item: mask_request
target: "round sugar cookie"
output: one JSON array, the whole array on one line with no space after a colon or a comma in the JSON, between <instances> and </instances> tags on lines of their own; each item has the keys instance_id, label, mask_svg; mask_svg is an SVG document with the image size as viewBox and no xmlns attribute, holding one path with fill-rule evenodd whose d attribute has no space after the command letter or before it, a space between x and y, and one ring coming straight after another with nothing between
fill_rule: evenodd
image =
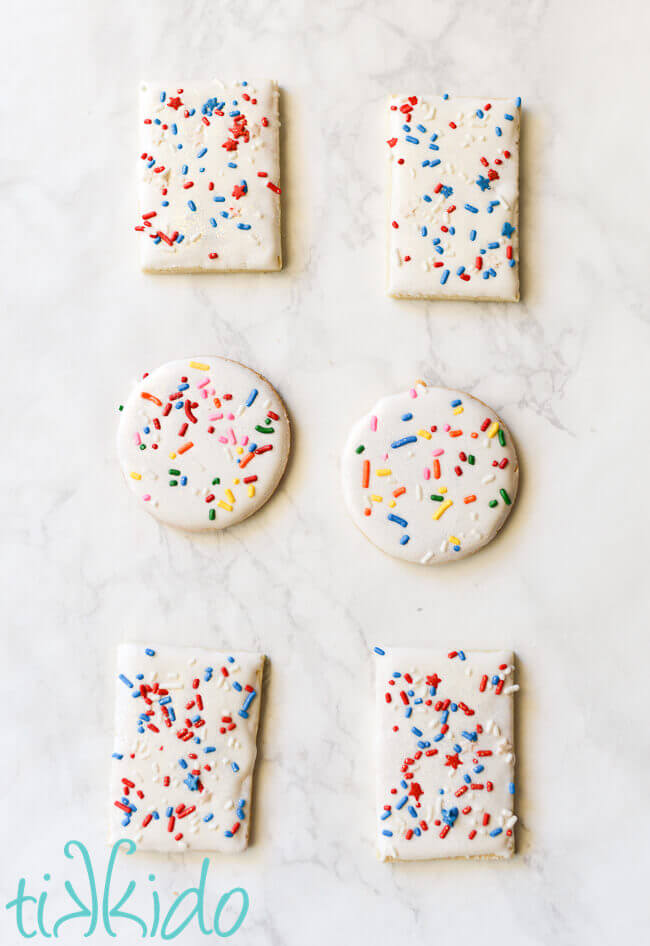
<instances>
[{"instance_id":1,"label":"round sugar cookie","mask_svg":"<svg viewBox=\"0 0 650 946\"><path fill-rule=\"evenodd\" d=\"M464 392L429 386L419 380L411 390L381 399L370 412L353 426L343 453L342 480L345 499L352 518L367 538L384 552L408 561L432 565L469 556L492 540L507 519L517 495L519 467L511 435L499 417L483 403Z\"/></svg>"},{"instance_id":2,"label":"round sugar cookie","mask_svg":"<svg viewBox=\"0 0 650 946\"><path fill-rule=\"evenodd\" d=\"M239 522L256 512L273 494L283 474L290 450L290 422L281 398L265 378L245 366L221 357L202 356L165 364L138 382L122 409L117 439L118 457L127 483L147 511L164 523L187 530L222 529Z\"/></svg>"}]
</instances>

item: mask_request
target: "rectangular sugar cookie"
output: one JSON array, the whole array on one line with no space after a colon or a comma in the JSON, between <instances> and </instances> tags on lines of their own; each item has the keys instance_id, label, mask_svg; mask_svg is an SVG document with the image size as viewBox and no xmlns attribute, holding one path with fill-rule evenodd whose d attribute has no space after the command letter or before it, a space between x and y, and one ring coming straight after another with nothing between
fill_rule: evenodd
<instances>
[{"instance_id":1,"label":"rectangular sugar cookie","mask_svg":"<svg viewBox=\"0 0 650 946\"><path fill-rule=\"evenodd\" d=\"M514 815L512 810L514 791L513 694L518 688L513 682L514 665L512 652L452 651L448 653L418 649L377 649L376 684L378 753L377 770L378 846L381 860L406 860L485 856L508 859L514 852Z\"/></svg>"},{"instance_id":2,"label":"rectangular sugar cookie","mask_svg":"<svg viewBox=\"0 0 650 946\"><path fill-rule=\"evenodd\" d=\"M460 96L393 96L389 102L390 193L388 295L399 298L517 301L519 297L518 256L518 187L520 99L480 99Z\"/></svg>"},{"instance_id":3,"label":"rectangular sugar cookie","mask_svg":"<svg viewBox=\"0 0 650 946\"><path fill-rule=\"evenodd\" d=\"M168 852L190 849L228 853L244 851L248 843L252 786L264 656L256 653L223 653L195 648L122 644L118 649L115 733L111 775L110 841L130 837L140 849Z\"/></svg>"},{"instance_id":4,"label":"rectangular sugar cookie","mask_svg":"<svg viewBox=\"0 0 650 946\"><path fill-rule=\"evenodd\" d=\"M141 148L139 158L139 213L136 228L140 235L142 270L155 273L188 273L243 270L266 271L281 270L279 123L277 83L271 80L231 82L212 80L189 83L142 83L140 93Z\"/></svg>"}]
</instances>

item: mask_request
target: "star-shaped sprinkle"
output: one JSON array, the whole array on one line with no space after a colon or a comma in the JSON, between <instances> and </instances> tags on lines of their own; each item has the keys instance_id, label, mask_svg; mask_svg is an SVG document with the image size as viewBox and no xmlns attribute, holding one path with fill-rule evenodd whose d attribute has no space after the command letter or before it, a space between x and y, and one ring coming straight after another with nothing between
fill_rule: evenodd
<instances>
[{"instance_id":1,"label":"star-shaped sprinkle","mask_svg":"<svg viewBox=\"0 0 650 946\"><path fill-rule=\"evenodd\" d=\"M446 759L445 766L450 766L455 770L463 764L460 758L458 752L453 754L447 754Z\"/></svg>"},{"instance_id":2,"label":"star-shaped sprinkle","mask_svg":"<svg viewBox=\"0 0 650 946\"><path fill-rule=\"evenodd\" d=\"M475 183L479 186L482 191L490 189L490 184L489 179L480 174Z\"/></svg>"},{"instance_id":3,"label":"star-shaped sprinkle","mask_svg":"<svg viewBox=\"0 0 650 946\"><path fill-rule=\"evenodd\" d=\"M442 679L435 673L426 677L426 684L435 688L442 682Z\"/></svg>"},{"instance_id":4,"label":"star-shaped sprinkle","mask_svg":"<svg viewBox=\"0 0 650 946\"><path fill-rule=\"evenodd\" d=\"M423 790L418 782L413 782L410 787L409 796L413 796L417 802L423 793Z\"/></svg>"},{"instance_id":5,"label":"star-shaped sprinkle","mask_svg":"<svg viewBox=\"0 0 650 946\"><path fill-rule=\"evenodd\" d=\"M509 239L515 231L516 227L515 229L509 222L504 222L501 235Z\"/></svg>"},{"instance_id":6,"label":"star-shaped sprinkle","mask_svg":"<svg viewBox=\"0 0 650 946\"><path fill-rule=\"evenodd\" d=\"M180 96L168 98L167 105L175 110L177 110L183 104Z\"/></svg>"}]
</instances>

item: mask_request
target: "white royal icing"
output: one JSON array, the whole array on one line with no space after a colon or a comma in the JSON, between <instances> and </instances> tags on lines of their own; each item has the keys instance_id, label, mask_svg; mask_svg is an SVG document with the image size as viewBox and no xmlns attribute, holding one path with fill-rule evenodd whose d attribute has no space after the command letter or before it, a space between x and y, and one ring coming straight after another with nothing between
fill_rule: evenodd
<instances>
[{"instance_id":1,"label":"white royal icing","mask_svg":"<svg viewBox=\"0 0 650 946\"><path fill-rule=\"evenodd\" d=\"M495 413L482 402L460 391L428 386L420 380L408 391L381 399L352 429L343 452L342 479L345 500L353 520L370 541L388 554L413 562L432 565L465 557L484 546L496 535L510 513L517 494L519 463L510 433Z\"/></svg>"},{"instance_id":2,"label":"white royal icing","mask_svg":"<svg viewBox=\"0 0 650 946\"><path fill-rule=\"evenodd\" d=\"M255 270L277 270L281 268L278 89L274 81L228 82L215 80L189 83L143 83L141 87L141 145L139 157L139 215L136 227L140 236L142 269L153 272L185 272Z\"/></svg>"},{"instance_id":3,"label":"white royal icing","mask_svg":"<svg viewBox=\"0 0 650 946\"><path fill-rule=\"evenodd\" d=\"M449 298L515 301L519 298L518 267L518 182L520 103L519 99L484 99L449 96L393 96L389 102L389 137L387 143L390 165L389 258L388 287L390 295L407 298Z\"/></svg>"},{"instance_id":4,"label":"white royal icing","mask_svg":"<svg viewBox=\"0 0 650 946\"><path fill-rule=\"evenodd\" d=\"M283 474L290 448L290 426L285 407L276 391L264 378L239 363L215 356L202 356L167 363L138 382L122 409L117 440L118 456L126 482L147 511L166 524L190 530L222 529L252 515L271 497Z\"/></svg>"},{"instance_id":5,"label":"white royal icing","mask_svg":"<svg viewBox=\"0 0 650 946\"><path fill-rule=\"evenodd\" d=\"M405 860L453 857L492 856L506 858L514 854L514 803L513 694L519 687L513 682L514 665L512 652L443 652L409 649L377 649L376 670L376 700L378 750L377 771L377 833L380 858Z\"/></svg>"},{"instance_id":6,"label":"white royal icing","mask_svg":"<svg viewBox=\"0 0 650 946\"><path fill-rule=\"evenodd\" d=\"M123 644L118 649L115 732L111 772L110 841L125 837L134 840L141 850L170 851L193 849L225 852L241 852L248 844L253 776L264 656L251 653L221 653L210 650L166 646Z\"/></svg>"}]
</instances>

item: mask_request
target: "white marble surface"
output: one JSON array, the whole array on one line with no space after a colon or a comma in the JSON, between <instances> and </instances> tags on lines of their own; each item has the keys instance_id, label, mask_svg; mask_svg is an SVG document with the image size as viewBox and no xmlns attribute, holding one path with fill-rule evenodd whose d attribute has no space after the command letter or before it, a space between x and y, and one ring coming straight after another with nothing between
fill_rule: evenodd
<instances>
[{"instance_id":1,"label":"white marble surface","mask_svg":"<svg viewBox=\"0 0 650 946\"><path fill-rule=\"evenodd\" d=\"M647 66L648 7L640 1L454 2L127 2L27 3L11 6L0 34L1 110L3 469L3 854L0 869L4 905L22 874L35 882L50 869L53 889L74 872L63 864L62 845L69 838L83 839L103 865L115 644L133 638L263 650L269 657L252 848L242 857L210 864L210 891L243 884L251 895L250 915L234 940L248 944L394 943L498 939L503 944L606 944L641 940L648 921L648 673L646 537L648 533ZM369 645L379 643L512 647L520 660L518 855L509 863L451 862L381 865L373 845L372 672ZM139 273L134 223L138 80L148 76L245 76L249 71L277 78L282 88L285 270L279 275L155 277ZM522 302L515 305L397 302L385 296L383 98L399 90L523 96ZM338 456L349 426L379 395L399 390L417 374L475 393L501 413L516 437L523 468L519 505L499 540L476 557L438 570L401 564L372 549L347 517L339 490ZM162 528L135 506L120 477L114 450L115 408L137 374L168 359L203 351L227 355L263 371L282 392L295 424L295 452L280 493L259 515L227 533L196 538ZM145 886L152 868L163 898L197 880L199 857L131 857L124 874ZM2 943L20 941L1 908ZM202 943L205 937L187 932L180 942Z\"/></svg>"}]
</instances>

